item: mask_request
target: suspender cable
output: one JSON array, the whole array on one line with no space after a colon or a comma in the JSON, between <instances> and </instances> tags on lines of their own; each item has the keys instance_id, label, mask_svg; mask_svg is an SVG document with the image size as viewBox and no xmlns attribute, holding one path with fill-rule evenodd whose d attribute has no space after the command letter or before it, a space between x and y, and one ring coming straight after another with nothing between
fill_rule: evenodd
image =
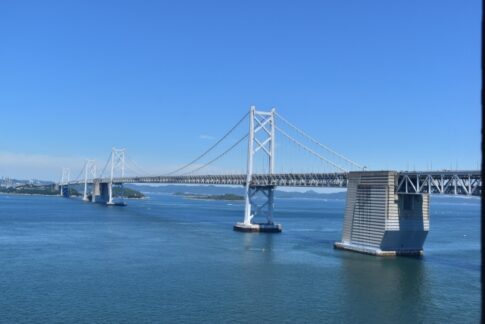
<instances>
[{"instance_id":1,"label":"suspender cable","mask_svg":"<svg viewBox=\"0 0 485 324\"><path fill-rule=\"evenodd\" d=\"M106 170L111 160L111 159L113 152L111 152L107 161L102 171L99 176L99 178L102 178L104 173Z\"/></svg>"},{"instance_id":2,"label":"suspender cable","mask_svg":"<svg viewBox=\"0 0 485 324\"><path fill-rule=\"evenodd\" d=\"M248 134L247 134L239 140L225 151L212 160L205 164L197 168L196 169L182 174L182 176L196 172L208 166L221 158L228 153L238 145L250 135Z\"/></svg>"},{"instance_id":3,"label":"suspender cable","mask_svg":"<svg viewBox=\"0 0 485 324\"><path fill-rule=\"evenodd\" d=\"M287 137L289 140L301 147L301 148L315 156L321 160L331 165L337 169L343 172L348 172L348 171L336 164L322 156L306 146L289 135L278 127L276 127L276 130L280 132L283 136Z\"/></svg>"},{"instance_id":4,"label":"suspender cable","mask_svg":"<svg viewBox=\"0 0 485 324\"><path fill-rule=\"evenodd\" d=\"M319 142L315 139L294 125L287 120L283 117L280 114L276 113L277 117L301 135L303 136L315 144L319 146L342 159L354 166L360 169L364 169L365 167L357 163L338 153L327 146Z\"/></svg>"},{"instance_id":5,"label":"suspender cable","mask_svg":"<svg viewBox=\"0 0 485 324\"><path fill-rule=\"evenodd\" d=\"M249 115L249 111L237 122L235 126L234 126L220 139L213 145L208 149L196 158L187 164L169 173L165 174L166 175L171 175L181 171L191 166L198 161L208 154L210 152L218 145L230 135Z\"/></svg>"}]
</instances>

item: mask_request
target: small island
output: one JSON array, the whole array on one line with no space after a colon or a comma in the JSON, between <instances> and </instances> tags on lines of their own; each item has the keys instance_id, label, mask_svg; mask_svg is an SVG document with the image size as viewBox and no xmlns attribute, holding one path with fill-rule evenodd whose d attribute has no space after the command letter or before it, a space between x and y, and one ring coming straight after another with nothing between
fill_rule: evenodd
<instances>
[{"instance_id":1,"label":"small island","mask_svg":"<svg viewBox=\"0 0 485 324\"><path fill-rule=\"evenodd\" d=\"M123 190L123 196L124 198L133 199L141 199L145 197L146 196L142 193L136 190L128 188L125 187ZM113 187L113 196L116 197L120 197L122 192L121 188L119 187Z\"/></svg>"},{"instance_id":2,"label":"small island","mask_svg":"<svg viewBox=\"0 0 485 324\"><path fill-rule=\"evenodd\" d=\"M59 190L56 190L55 185L33 185L27 184L22 186L12 187L0 187L0 193L12 194L33 195L47 195L51 196L55 195L59 195ZM75 188L70 188L70 196L79 196L81 195Z\"/></svg>"},{"instance_id":3,"label":"small island","mask_svg":"<svg viewBox=\"0 0 485 324\"><path fill-rule=\"evenodd\" d=\"M245 197L241 196L232 194L212 195L206 195L190 193L182 192L177 192L173 195L180 196L181 196L188 199L209 200L213 200L232 201L243 201Z\"/></svg>"},{"instance_id":4,"label":"small island","mask_svg":"<svg viewBox=\"0 0 485 324\"><path fill-rule=\"evenodd\" d=\"M12 187L0 187L0 193L10 194L31 195L43 195L53 196L61 194L56 188L54 184L50 185L33 185L27 184L22 186ZM144 194L136 190L128 188L124 188L123 193L123 198L136 199L141 199L145 197ZM82 195L79 190L71 186L69 189L69 195L72 197L78 197ZM113 187L113 197L120 197L122 192L121 188L117 187ZM87 199L91 199L91 194L89 194Z\"/></svg>"}]
</instances>

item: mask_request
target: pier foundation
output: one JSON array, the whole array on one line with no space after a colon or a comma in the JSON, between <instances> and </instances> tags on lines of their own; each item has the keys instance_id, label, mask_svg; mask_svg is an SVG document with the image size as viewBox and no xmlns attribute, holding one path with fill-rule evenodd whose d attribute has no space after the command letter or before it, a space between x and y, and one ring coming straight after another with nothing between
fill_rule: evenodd
<instances>
[{"instance_id":1,"label":"pier foundation","mask_svg":"<svg viewBox=\"0 0 485 324\"><path fill-rule=\"evenodd\" d=\"M429 194L402 194L396 192L398 179L398 173L393 171L378 171L374 172L349 172L346 207L341 241L334 244L335 248L382 256L397 255L421 255L423 251L423 246L429 230Z\"/></svg>"},{"instance_id":2,"label":"pier foundation","mask_svg":"<svg viewBox=\"0 0 485 324\"><path fill-rule=\"evenodd\" d=\"M267 186L255 187L247 186L246 193L245 217L243 222L236 223L233 228L235 231L246 232L255 232L278 233L282 232L282 225L273 223L274 199L274 186ZM258 215L264 216L266 219L266 223L253 223L253 218ZM257 202L256 197L259 194L260 197Z\"/></svg>"},{"instance_id":3,"label":"pier foundation","mask_svg":"<svg viewBox=\"0 0 485 324\"><path fill-rule=\"evenodd\" d=\"M252 224L236 223L233 228L235 231L244 232L250 232L279 233L282 231L282 227L280 224L276 224L262 223Z\"/></svg>"}]
</instances>

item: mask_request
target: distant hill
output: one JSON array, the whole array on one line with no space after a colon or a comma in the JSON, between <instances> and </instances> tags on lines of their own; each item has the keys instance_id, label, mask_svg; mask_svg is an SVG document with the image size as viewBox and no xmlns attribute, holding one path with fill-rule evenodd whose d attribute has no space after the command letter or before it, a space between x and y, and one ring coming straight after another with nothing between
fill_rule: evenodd
<instances>
[{"instance_id":1,"label":"distant hill","mask_svg":"<svg viewBox=\"0 0 485 324\"><path fill-rule=\"evenodd\" d=\"M129 187L125 185L123 195L124 193L124 198L137 199L141 199L145 197L145 195L138 190L140 189L135 186ZM121 194L121 188L117 186L113 186L113 196L118 198ZM74 185L70 186L71 188L80 192L84 192L84 186L80 184L78 185ZM89 193L88 197L91 197L90 193Z\"/></svg>"},{"instance_id":2,"label":"distant hill","mask_svg":"<svg viewBox=\"0 0 485 324\"><path fill-rule=\"evenodd\" d=\"M168 194L183 193L199 195L223 195L228 194L240 196L244 196L244 187L235 187L215 186L211 185L207 186L195 186L175 185L157 186L137 185L129 184L125 186L142 192L149 196L150 193L166 193ZM330 193L319 193L312 190L305 192L291 192L276 190L275 195L276 198L308 198L345 199L346 195L346 192Z\"/></svg>"},{"instance_id":3,"label":"distant hill","mask_svg":"<svg viewBox=\"0 0 485 324\"><path fill-rule=\"evenodd\" d=\"M36 185L27 184L14 187L10 187L8 188L0 187L0 193L15 194L41 195L59 195L59 190L56 190L55 185ZM71 196L80 196L80 193L74 188L69 188Z\"/></svg>"}]
</instances>

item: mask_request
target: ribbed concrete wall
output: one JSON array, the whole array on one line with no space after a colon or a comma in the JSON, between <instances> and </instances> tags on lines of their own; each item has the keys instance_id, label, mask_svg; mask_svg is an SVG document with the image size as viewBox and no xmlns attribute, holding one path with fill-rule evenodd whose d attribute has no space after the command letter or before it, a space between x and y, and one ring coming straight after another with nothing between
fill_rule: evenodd
<instances>
[{"instance_id":1,"label":"ribbed concrete wall","mask_svg":"<svg viewBox=\"0 0 485 324\"><path fill-rule=\"evenodd\" d=\"M345 214L342 235L342 241L345 242L350 243L351 239L351 235L355 205L356 201L357 193L357 187L360 180L360 175L356 174L350 174L350 178L348 183L347 192L347 196Z\"/></svg>"},{"instance_id":2,"label":"ribbed concrete wall","mask_svg":"<svg viewBox=\"0 0 485 324\"><path fill-rule=\"evenodd\" d=\"M379 248L385 229L385 224L387 189L385 186L377 185L358 185L355 206L354 205L353 219L351 231L351 242L358 244Z\"/></svg>"},{"instance_id":3,"label":"ribbed concrete wall","mask_svg":"<svg viewBox=\"0 0 485 324\"><path fill-rule=\"evenodd\" d=\"M389 200L393 198L389 196L389 192L393 192L397 175L392 172L358 172L349 174L348 190L347 195L347 205L345 215L342 242L352 243L378 248L382 240L385 229L386 221L386 214L389 209Z\"/></svg>"},{"instance_id":4,"label":"ribbed concrete wall","mask_svg":"<svg viewBox=\"0 0 485 324\"><path fill-rule=\"evenodd\" d=\"M427 194L397 194L396 190L399 173L391 171L381 171L379 172L355 172L349 174L346 208L341 242L335 246L371 253L381 254L387 251L399 253L413 253L421 250L429 228L429 200Z\"/></svg>"}]
</instances>

